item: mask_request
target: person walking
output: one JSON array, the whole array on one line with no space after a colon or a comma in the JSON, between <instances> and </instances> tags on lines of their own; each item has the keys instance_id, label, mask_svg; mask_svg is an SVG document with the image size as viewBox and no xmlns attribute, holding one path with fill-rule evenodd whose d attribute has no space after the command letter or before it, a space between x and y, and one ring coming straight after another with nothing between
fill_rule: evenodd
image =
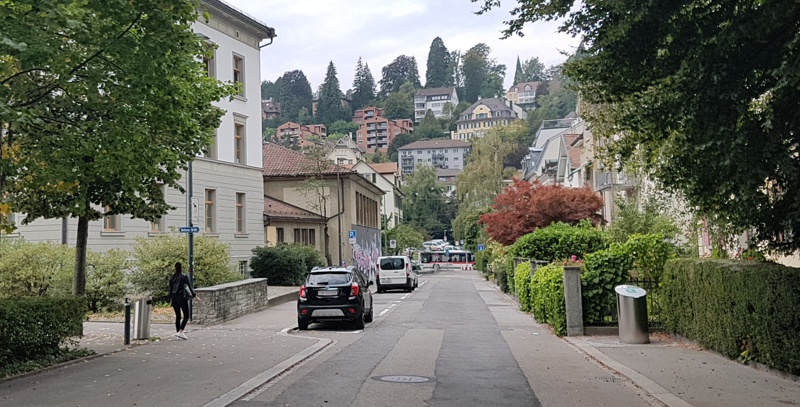
<instances>
[{"instance_id":1,"label":"person walking","mask_svg":"<svg viewBox=\"0 0 800 407\"><path fill-rule=\"evenodd\" d=\"M171 304L174 310L176 318L175 322L176 330L175 336L185 341L189 338L183 333L189 318L189 300L193 298L197 298L195 291L188 276L182 273L182 264L176 261L175 270L169 281L169 291L171 299Z\"/></svg>"}]
</instances>

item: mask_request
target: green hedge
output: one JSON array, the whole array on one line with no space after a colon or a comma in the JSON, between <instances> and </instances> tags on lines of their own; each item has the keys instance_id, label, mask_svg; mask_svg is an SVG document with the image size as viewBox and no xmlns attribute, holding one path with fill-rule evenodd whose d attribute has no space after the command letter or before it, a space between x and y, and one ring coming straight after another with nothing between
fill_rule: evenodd
<instances>
[{"instance_id":1,"label":"green hedge","mask_svg":"<svg viewBox=\"0 0 800 407\"><path fill-rule=\"evenodd\" d=\"M592 226L590 222L581 222L577 227L564 223L555 223L548 227L539 229L521 237L511 246L511 253L515 256L551 262L560 260L569 259L574 255L579 259L583 258L586 253L591 253L606 248L607 246L601 230Z\"/></svg>"},{"instance_id":2,"label":"green hedge","mask_svg":"<svg viewBox=\"0 0 800 407\"><path fill-rule=\"evenodd\" d=\"M609 322L604 320L607 311L615 306L616 298L614 287L628 283L634 260L627 246L614 243L607 249L588 254L585 259L584 268L581 274L583 314L584 324L595 324Z\"/></svg>"},{"instance_id":3,"label":"green hedge","mask_svg":"<svg viewBox=\"0 0 800 407\"><path fill-rule=\"evenodd\" d=\"M558 265L548 265L538 268L531 281L530 289L531 309L536 320L541 323L545 323L551 326L557 335L562 336L566 334L566 314L564 294L563 271L563 267Z\"/></svg>"},{"instance_id":4,"label":"green hedge","mask_svg":"<svg viewBox=\"0 0 800 407\"><path fill-rule=\"evenodd\" d=\"M325 262L320 253L312 247L298 244L279 244L273 247L258 247L252 250L254 256L250 259L251 277L266 277L270 285L279 286L294 286L303 284L308 273L314 266L324 266Z\"/></svg>"},{"instance_id":5,"label":"green hedge","mask_svg":"<svg viewBox=\"0 0 800 407\"><path fill-rule=\"evenodd\" d=\"M530 294L531 277L530 272L530 263L526 262L525 263L521 263L516 267L514 279L514 283L516 291L520 304L520 309L523 311L531 311Z\"/></svg>"},{"instance_id":6,"label":"green hedge","mask_svg":"<svg viewBox=\"0 0 800 407\"><path fill-rule=\"evenodd\" d=\"M668 330L682 335L720 353L743 361L752 360L796 375L800 374L800 288L800 269L764 262L720 260L677 259L667 263L662 280L664 324Z\"/></svg>"},{"instance_id":7,"label":"green hedge","mask_svg":"<svg viewBox=\"0 0 800 407\"><path fill-rule=\"evenodd\" d=\"M86 304L84 299L76 297L53 298L49 297L15 297L0 300L0 365L45 357L58 355L63 345L67 344L70 338L82 335L82 324L86 310Z\"/></svg>"}]
</instances>

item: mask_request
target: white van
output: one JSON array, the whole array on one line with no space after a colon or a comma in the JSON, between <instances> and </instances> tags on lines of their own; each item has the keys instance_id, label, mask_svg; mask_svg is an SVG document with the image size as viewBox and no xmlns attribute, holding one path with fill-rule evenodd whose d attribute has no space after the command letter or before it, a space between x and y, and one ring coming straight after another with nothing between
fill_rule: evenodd
<instances>
[{"instance_id":1,"label":"white van","mask_svg":"<svg viewBox=\"0 0 800 407\"><path fill-rule=\"evenodd\" d=\"M407 256L383 256L378 258L376 266L376 281L378 294L390 289L402 289L408 292L413 291L418 285L418 275L412 268L411 259Z\"/></svg>"}]
</instances>

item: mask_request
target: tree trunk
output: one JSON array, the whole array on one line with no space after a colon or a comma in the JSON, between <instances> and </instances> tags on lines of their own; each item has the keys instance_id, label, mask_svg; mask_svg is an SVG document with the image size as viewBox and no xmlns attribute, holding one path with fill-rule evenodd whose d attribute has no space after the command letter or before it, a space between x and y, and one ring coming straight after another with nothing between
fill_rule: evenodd
<instances>
[{"instance_id":1,"label":"tree trunk","mask_svg":"<svg viewBox=\"0 0 800 407\"><path fill-rule=\"evenodd\" d=\"M324 226L325 244L325 256L327 263L329 267L333 265L329 248L329 229L326 222L325 228Z\"/></svg>"},{"instance_id":2,"label":"tree trunk","mask_svg":"<svg viewBox=\"0 0 800 407\"><path fill-rule=\"evenodd\" d=\"M85 294L86 280L86 258L88 238L88 231L89 219L85 216L80 216L78 219L75 265L73 283L73 294L76 296L82 296Z\"/></svg>"}]
</instances>

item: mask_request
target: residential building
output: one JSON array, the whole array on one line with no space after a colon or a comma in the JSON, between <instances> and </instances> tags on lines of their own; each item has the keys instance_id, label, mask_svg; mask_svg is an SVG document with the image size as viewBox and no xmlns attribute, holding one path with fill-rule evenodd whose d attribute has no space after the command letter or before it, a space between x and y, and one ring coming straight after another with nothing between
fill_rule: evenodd
<instances>
[{"instance_id":1,"label":"residential building","mask_svg":"<svg viewBox=\"0 0 800 407\"><path fill-rule=\"evenodd\" d=\"M367 120L372 118L384 116L384 109L372 106L374 107L367 107L363 109L355 110L352 121L357 124L361 125L363 123Z\"/></svg>"},{"instance_id":2,"label":"residential building","mask_svg":"<svg viewBox=\"0 0 800 407\"><path fill-rule=\"evenodd\" d=\"M354 164L359 161L364 159L364 152L353 140L350 136L346 136L334 141L332 140L327 140L324 147L328 153L327 154L327 159L341 165L350 164Z\"/></svg>"},{"instance_id":3,"label":"residential building","mask_svg":"<svg viewBox=\"0 0 800 407\"><path fill-rule=\"evenodd\" d=\"M272 97L261 101L262 113L262 120L267 119L273 119L281 114L281 104L274 101Z\"/></svg>"},{"instance_id":4,"label":"residential building","mask_svg":"<svg viewBox=\"0 0 800 407\"><path fill-rule=\"evenodd\" d=\"M462 170L464 167L465 159L471 147L470 143L466 141L442 139L432 139L414 142L399 148L398 152L401 168L401 174L410 174L414 172L414 168L419 165L428 165L438 169L455 169Z\"/></svg>"},{"instance_id":5,"label":"residential building","mask_svg":"<svg viewBox=\"0 0 800 407\"><path fill-rule=\"evenodd\" d=\"M297 243L311 246L322 254L324 247L324 226L327 220L320 215L269 196L264 195L264 211L263 216L266 242L266 246L274 246L280 243Z\"/></svg>"},{"instance_id":6,"label":"residential building","mask_svg":"<svg viewBox=\"0 0 800 407\"><path fill-rule=\"evenodd\" d=\"M462 172L462 169L436 169L436 181L439 186L443 187L445 192L446 196L450 197L454 196L456 188L456 176Z\"/></svg>"},{"instance_id":7,"label":"residential building","mask_svg":"<svg viewBox=\"0 0 800 407\"><path fill-rule=\"evenodd\" d=\"M451 117L453 109L458 105L459 101L455 87L446 87L442 88L419 89L415 95L414 100L415 122L418 123L425 117L427 111L430 109L436 118L448 119ZM445 108L449 103L449 109Z\"/></svg>"},{"instance_id":8,"label":"residential building","mask_svg":"<svg viewBox=\"0 0 800 407\"><path fill-rule=\"evenodd\" d=\"M542 84L539 82L521 82L510 87L506 94L506 99L514 104L519 105L529 110L535 107L536 102L537 88Z\"/></svg>"},{"instance_id":9,"label":"residential building","mask_svg":"<svg viewBox=\"0 0 800 407\"><path fill-rule=\"evenodd\" d=\"M514 121L518 119L523 120L527 118L527 112L523 109L516 105L503 99L497 98L489 98L485 99L480 99L463 112L456 123L458 129L450 134L453 140L466 140L483 137L488 129L493 127L510 125Z\"/></svg>"},{"instance_id":10,"label":"residential building","mask_svg":"<svg viewBox=\"0 0 800 407\"><path fill-rule=\"evenodd\" d=\"M350 168L335 165L326 161L324 163L314 162L301 153L273 143L264 143L262 148L263 158L263 177L264 195L270 199L277 200L315 214L326 220L320 239L322 254L329 254L333 264L354 265L374 277L374 266L381 253L381 235L380 226L381 203L384 192L370 180ZM356 231L355 244L350 244L349 231ZM313 178L318 181L310 185L303 182Z\"/></svg>"},{"instance_id":11,"label":"residential building","mask_svg":"<svg viewBox=\"0 0 800 407\"><path fill-rule=\"evenodd\" d=\"M307 147L316 145L327 137L327 127L323 124L302 125L294 122L286 122L278 127L276 130L276 136L279 141L289 141L294 144L295 143L300 147Z\"/></svg>"},{"instance_id":12,"label":"residential building","mask_svg":"<svg viewBox=\"0 0 800 407\"><path fill-rule=\"evenodd\" d=\"M363 109L364 115L353 117L360 119L359 128L356 133L356 143L361 149L367 153L383 152L384 153L388 152L389 146L397 135L405 133L412 133L414 128L413 123L410 119L404 119L390 120L383 117L377 113L383 109L373 108Z\"/></svg>"},{"instance_id":13,"label":"residential building","mask_svg":"<svg viewBox=\"0 0 800 407\"><path fill-rule=\"evenodd\" d=\"M201 0L200 5L208 14L191 25L197 36L215 47L214 56L205 60L209 75L223 82L242 83L241 93L214 103L225 112L212 145L208 146L208 153L193 160L191 177L184 173L184 188L189 191L188 179L192 179L192 198L177 190L164 188L165 201L176 208L154 223L121 215L107 216L103 219L90 222L88 233L88 249L103 252L113 248L131 250L136 238L157 236L187 225L190 213L193 225L200 227L198 235L214 237L229 245L232 262L241 270L247 271L252 249L264 243L263 212L263 190L261 144L260 45L262 41L276 37L274 29L220 0ZM39 219L28 225L20 224L17 231L5 238L22 238L30 242L61 242L72 246L76 244L77 219L68 219L63 225L61 219Z\"/></svg>"},{"instance_id":14,"label":"residential building","mask_svg":"<svg viewBox=\"0 0 800 407\"><path fill-rule=\"evenodd\" d=\"M387 220L387 230L400 224L400 220L403 218L402 201L403 195L401 191L401 179L397 163L392 162L390 163L375 163L367 164L376 172L375 179L373 182L384 191L382 206L382 214Z\"/></svg>"}]
</instances>

